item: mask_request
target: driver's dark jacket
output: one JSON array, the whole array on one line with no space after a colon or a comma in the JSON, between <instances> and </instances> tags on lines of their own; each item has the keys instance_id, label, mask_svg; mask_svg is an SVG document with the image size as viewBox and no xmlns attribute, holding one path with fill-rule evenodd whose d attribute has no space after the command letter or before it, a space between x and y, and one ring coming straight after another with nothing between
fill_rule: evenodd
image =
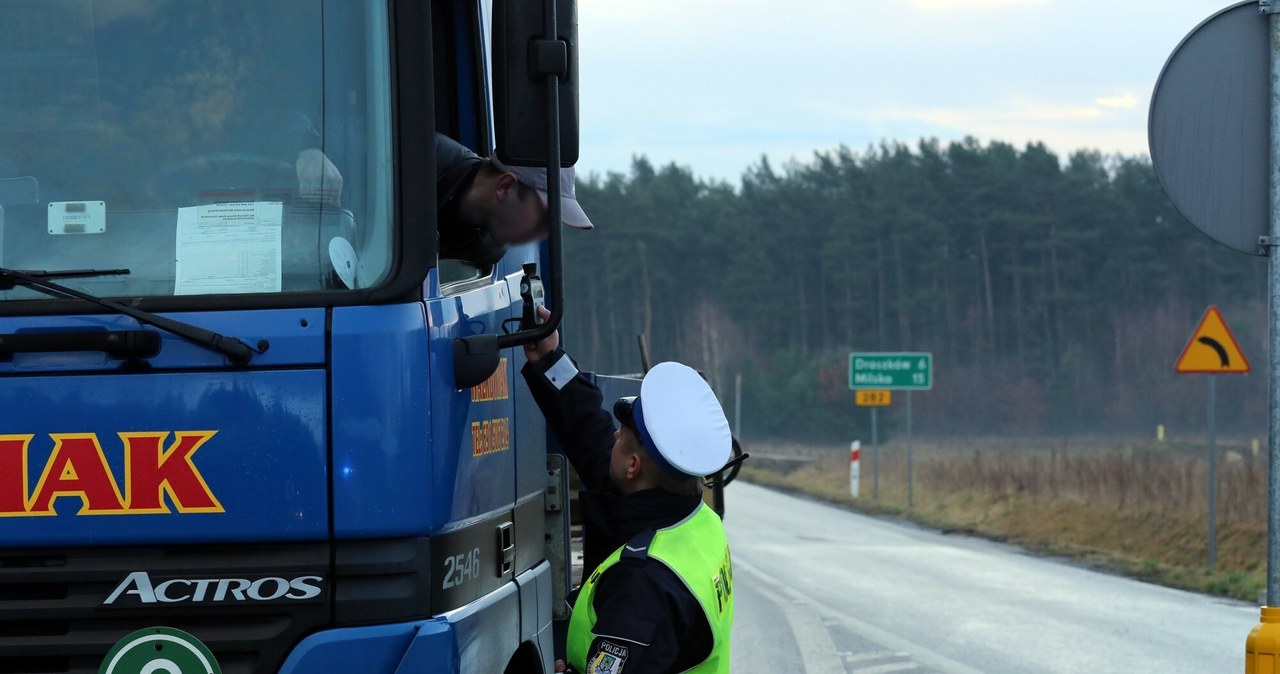
<instances>
[{"instance_id":1,"label":"driver's dark jacket","mask_svg":"<svg viewBox=\"0 0 1280 674\"><path fill-rule=\"evenodd\" d=\"M442 134L436 132L435 139L437 191L437 218L439 233L439 257L465 260L480 267L495 264L507 250L505 246L494 243L486 227L462 222L459 209L463 197L470 188L482 164L481 158L465 146Z\"/></svg>"},{"instance_id":2,"label":"driver's dark jacket","mask_svg":"<svg viewBox=\"0 0 1280 674\"><path fill-rule=\"evenodd\" d=\"M699 496L678 496L657 488L624 495L613 486L609 474L614 428L611 414L602 407L602 392L580 372L559 389L545 375L562 359L569 357L559 348L535 364L526 364L521 372L556 439L581 478L584 489L579 495L584 525L584 555L583 578L587 577L615 550L645 531L667 527L681 521L700 506ZM597 620L587 660L591 661L605 640L626 647L628 653L622 674L686 671L706 658L714 642L700 603L673 571L659 561L647 559L622 559L601 576L594 599Z\"/></svg>"}]
</instances>

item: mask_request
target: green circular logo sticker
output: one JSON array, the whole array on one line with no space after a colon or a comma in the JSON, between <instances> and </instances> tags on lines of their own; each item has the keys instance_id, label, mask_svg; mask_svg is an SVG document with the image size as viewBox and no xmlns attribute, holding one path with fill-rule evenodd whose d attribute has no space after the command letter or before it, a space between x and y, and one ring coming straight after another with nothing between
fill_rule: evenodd
<instances>
[{"instance_id":1,"label":"green circular logo sticker","mask_svg":"<svg viewBox=\"0 0 1280 674\"><path fill-rule=\"evenodd\" d=\"M129 634L114 645L99 668L99 674L223 674L211 651L195 637L183 631L166 627L150 627Z\"/></svg>"}]
</instances>

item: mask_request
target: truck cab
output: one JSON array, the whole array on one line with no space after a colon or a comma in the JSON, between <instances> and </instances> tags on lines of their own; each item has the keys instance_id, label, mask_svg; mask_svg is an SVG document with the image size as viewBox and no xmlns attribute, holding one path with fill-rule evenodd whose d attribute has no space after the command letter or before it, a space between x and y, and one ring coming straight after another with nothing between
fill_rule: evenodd
<instances>
[{"instance_id":1,"label":"truck cab","mask_svg":"<svg viewBox=\"0 0 1280 674\"><path fill-rule=\"evenodd\" d=\"M194 657L210 672L550 672L553 569L546 549L548 480L545 425L517 375L523 356L509 332L519 329L525 269L559 255L544 243L512 247L495 265L438 259L433 136L440 131L487 157L506 127L493 111L493 1L253 0L14 0L0 4L0 672L143 672ZM541 13L543 4L498 0L510 26L520 22L513 8ZM470 361L457 355L467 339L498 346ZM559 2L566 25L573 23L572 3Z\"/></svg>"}]
</instances>

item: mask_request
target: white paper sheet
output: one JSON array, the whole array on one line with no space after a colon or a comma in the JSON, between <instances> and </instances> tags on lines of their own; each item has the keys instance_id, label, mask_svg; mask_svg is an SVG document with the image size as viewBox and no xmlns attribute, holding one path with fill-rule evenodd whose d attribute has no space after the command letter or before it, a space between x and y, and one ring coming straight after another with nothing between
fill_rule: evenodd
<instances>
[{"instance_id":1,"label":"white paper sheet","mask_svg":"<svg viewBox=\"0 0 1280 674\"><path fill-rule=\"evenodd\" d=\"M281 202L239 202L213 204L179 209L177 222L175 295L230 293L277 292L281 291L281 242L282 206Z\"/></svg>"}]
</instances>

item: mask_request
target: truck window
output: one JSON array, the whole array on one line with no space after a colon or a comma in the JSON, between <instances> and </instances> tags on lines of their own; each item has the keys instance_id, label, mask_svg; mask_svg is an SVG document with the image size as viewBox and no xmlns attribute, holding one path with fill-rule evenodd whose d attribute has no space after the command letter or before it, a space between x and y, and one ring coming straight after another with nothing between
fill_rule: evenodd
<instances>
[{"instance_id":1,"label":"truck window","mask_svg":"<svg viewBox=\"0 0 1280 674\"><path fill-rule=\"evenodd\" d=\"M438 68L435 74L434 91L436 126L440 132L464 144L483 157L489 154L489 120L485 86L477 86L476 74L482 70L478 65L486 60L479 28L490 12L481 10L476 2L454 2L432 3L433 52L436 64L456 64L456 68ZM442 293L449 294L475 287L480 280L490 278L495 270L491 265L478 266L464 260L438 259L437 268Z\"/></svg>"},{"instance_id":2,"label":"truck window","mask_svg":"<svg viewBox=\"0 0 1280 674\"><path fill-rule=\"evenodd\" d=\"M390 97L386 4L338 0L235 0L126 3L97 0L9 0L0 5L0 264L15 269L129 268L130 275L68 280L66 284L97 295L122 297L332 291L371 287L385 281L392 257ZM20 287L0 292L0 301L44 297Z\"/></svg>"}]
</instances>

